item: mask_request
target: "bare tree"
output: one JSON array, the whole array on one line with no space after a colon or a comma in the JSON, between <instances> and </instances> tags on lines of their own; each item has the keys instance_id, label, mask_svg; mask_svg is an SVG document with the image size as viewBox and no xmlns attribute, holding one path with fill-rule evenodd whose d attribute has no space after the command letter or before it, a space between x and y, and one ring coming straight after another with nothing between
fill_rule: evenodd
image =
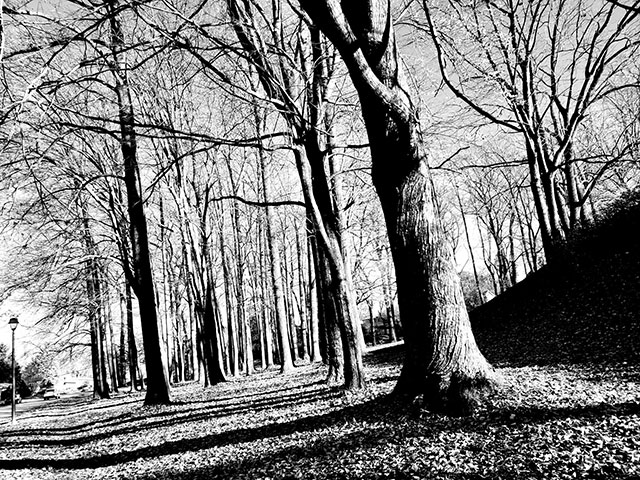
<instances>
[{"instance_id":1,"label":"bare tree","mask_svg":"<svg viewBox=\"0 0 640 480\"><path fill-rule=\"evenodd\" d=\"M615 3L587 0L570 0L531 2L490 1L486 2L446 2L439 9L434 2L422 2L427 22L425 29L433 41L443 81L456 97L478 114L502 129L520 134L529 167L531 186L546 255L549 260L569 231L590 221L593 216L589 196L607 164L591 172L586 169L582 150L577 139L587 117L602 100L614 92L634 87L633 82L621 84L615 82L627 59L636 55L640 46L640 27L636 1L631 9L621 10Z\"/></svg>"},{"instance_id":2,"label":"bare tree","mask_svg":"<svg viewBox=\"0 0 640 480\"><path fill-rule=\"evenodd\" d=\"M430 171L411 90L405 82L401 60L396 44L389 1L378 1L341 3L336 0L308 1L301 2L311 18L339 50L358 91L371 148L373 182L379 195L387 226L396 273L400 314L404 332L406 353L402 371L395 391L411 398L423 395L426 404L433 408L443 408L452 413L467 412L470 405L469 393L488 384L492 375L492 369L477 348L470 326L458 277L453 264L452 251L448 244L441 224Z\"/></svg>"}]
</instances>

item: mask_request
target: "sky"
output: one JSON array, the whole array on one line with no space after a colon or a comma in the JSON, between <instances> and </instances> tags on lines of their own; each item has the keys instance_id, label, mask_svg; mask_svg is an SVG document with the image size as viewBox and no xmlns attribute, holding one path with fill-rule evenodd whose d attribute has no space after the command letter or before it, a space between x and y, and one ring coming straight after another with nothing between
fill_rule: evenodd
<instances>
[{"instance_id":1,"label":"sky","mask_svg":"<svg viewBox=\"0 0 640 480\"><path fill-rule=\"evenodd\" d=\"M11 329L8 323L10 318L15 317L19 319L19 324L15 331L16 347L16 358L19 363L22 359L26 359L40 335L37 329L34 325L35 320L33 314L27 311L21 311L21 308L17 302L8 299L0 304L0 343L11 347Z\"/></svg>"}]
</instances>

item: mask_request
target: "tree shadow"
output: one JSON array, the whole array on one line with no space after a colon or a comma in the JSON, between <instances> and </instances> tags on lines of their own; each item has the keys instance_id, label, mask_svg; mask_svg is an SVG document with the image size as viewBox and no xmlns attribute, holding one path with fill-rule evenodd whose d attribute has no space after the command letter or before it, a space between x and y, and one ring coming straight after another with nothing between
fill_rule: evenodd
<instances>
[{"instance_id":1,"label":"tree shadow","mask_svg":"<svg viewBox=\"0 0 640 480\"><path fill-rule=\"evenodd\" d=\"M399 433L392 425L407 420L408 410L401 408L391 396L382 396L361 404L351 406L325 414L295 419L290 421L254 427L240 428L220 433L204 435L194 438L170 440L158 445L143 447L133 450L85 457L67 458L25 458L0 460L0 469L14 470L23 468L90 469L113 466L128 462L208 449L271 439L299 433L319 431L329 427L357 422L380 425L353 433L344 434L338 439L319 436L312 446L307 444L293 447L282 453L292 462L306 458L327 455L329 450L335 451L336 447L347 449L357 445L365 447L391 441ZM615 404L602 404L560 408L520 407L490 411L484 416L450 420L439 416L423 417L421 421L408 422L415 427L415 435L423 437L449 431L485 433L488 425L538 424L558 419L577 418L603 418L611 416L630 416L640 414L640 404L631 402ZM71 446L100 438L102 435L72 440L65 444ZM232 473L243 466L230 464L220 466L222 473ZM217 475L217 467L211 467L211 476ZM411 432L403 431L402 437L411 436ZM131 426L131 431L139 432L139 427ZM115 435L119 432L107 432L105 436ZM177 422L193 420L185 418ZM245 411L252 408L247 404ZM221 411L220 416L226 415Z\"/></svg>"},{"instance_id":2,"label":"tree shadow","mask_svg":"<svg viewBox=\"0 0 640 480\"><path fill-rule=\"evenodd\" d=\"M315 401L334 399L340 397L341 389L337 387L326 387L325 389L306 392L295 392L269 391L279 395L262 396L250 395L239 397L223 397L204 402L203 406L176 411L170 410L152 414L146 414L143 408L139 415L128 412L100 421L93 420L80 425L50 429L37 429L9 432L12 436L29 437L25 440L6 442L12 446L77 446L118 435L134 434L142 431L215 418L220 418L252 412L280 409ZM106 430L101 432L91 433L97 425ZM69 438L70 434L77 437ZM47 436L52 438L38 438Z\"/></svg>"}]
</instances>

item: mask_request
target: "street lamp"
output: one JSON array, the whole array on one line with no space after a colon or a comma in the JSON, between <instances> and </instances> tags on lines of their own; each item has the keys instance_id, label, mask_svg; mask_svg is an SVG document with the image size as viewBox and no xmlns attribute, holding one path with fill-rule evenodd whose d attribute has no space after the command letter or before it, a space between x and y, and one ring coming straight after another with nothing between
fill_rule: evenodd
<instances>
[{"instance_id":1,"label":"street lamp","mask_svg":"<svg viewBox=\"0 0 640 480\"><path fill-rule=\"evenodd\" d=\"M11 415L11 422L14 423L16 414L16 405L15 401L16 397L16 385L15 362L15 331L19 323L17 318L13 317L9 319L9 325L12 331L12 392Z\"/></svg>"}]
</instances>

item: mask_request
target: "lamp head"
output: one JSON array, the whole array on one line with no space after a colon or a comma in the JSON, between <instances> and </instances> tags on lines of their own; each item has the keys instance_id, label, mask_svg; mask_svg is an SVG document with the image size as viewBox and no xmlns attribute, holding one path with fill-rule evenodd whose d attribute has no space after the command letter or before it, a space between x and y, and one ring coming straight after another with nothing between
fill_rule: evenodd
<instances>
[{"instance_id":1,"label":"lamp head","mask_svg":"<svg viewBox=\"0 0 640 480\"><path fill-rule=\"evenodd\" d=\"M11 330L15 330L17 328L18 324L19 323L17 318L13 317L9 319L9 325L11 329Z\"/></svg>"}]
</instances>

